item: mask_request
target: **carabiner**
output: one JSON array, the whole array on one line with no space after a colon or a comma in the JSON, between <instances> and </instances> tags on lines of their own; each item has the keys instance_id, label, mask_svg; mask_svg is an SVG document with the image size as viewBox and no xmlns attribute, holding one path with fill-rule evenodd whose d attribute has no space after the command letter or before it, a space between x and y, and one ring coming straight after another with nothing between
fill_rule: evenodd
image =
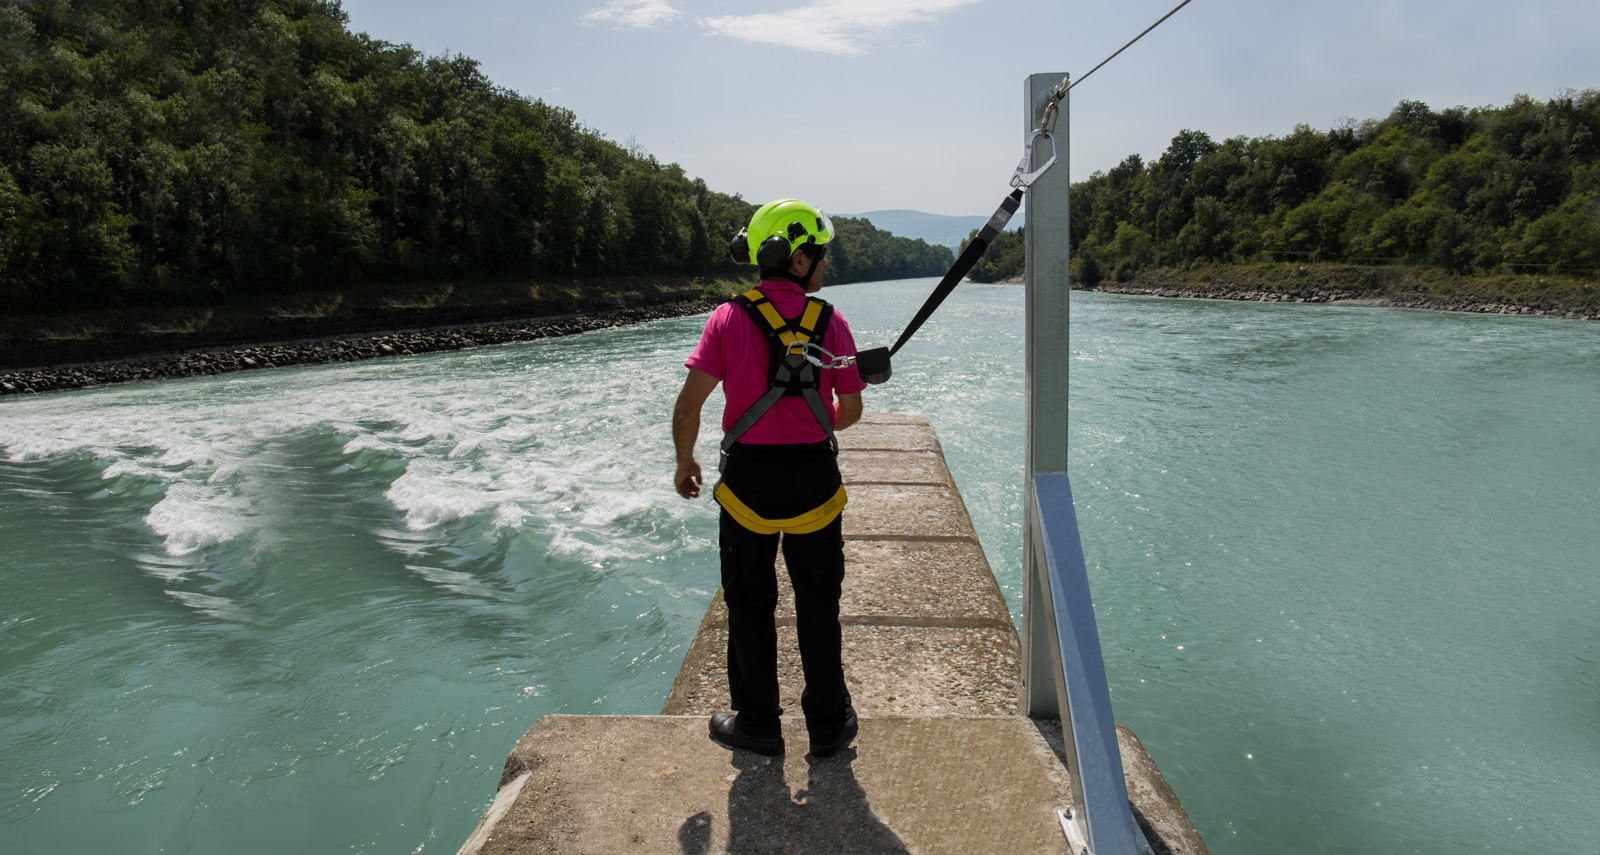
<instances>
[{"instance_id":1,"label":"carabiner","mask_svg":"<svg viewBox=\"0 0 1600 855\"><path fill-rule=\"evenodd\" d=\"M808 362L817 367L827 369L841 369L855 363L855 357L846 356L842 357L836 356L816 343L796 341L788 346L787 354L800 356ZM812 351L822 354L825 359L812 355Z\"/></svg>"},{"instance_id":2,"label":"carabiner","mask_svg":"<svg viewBox=\"0 0 1600 855\"><path fill-rule=\"evenodd\" d=\"M1047 134L1053 134L1055 122L1059 112L1059 107L1060 99L1054 95L1048 100L1044 109L1039 129Z\"/></svg>"},{"instance_id":3,"label":"carabiner","mask_svg":"<svg viewBox=\"0 0 1600 855\"><path fill-rule=\"evenodd\" d=\"M1057 153L1053 134L1041 128L1031 132L1025 144L1024 153L1010 181L1010 186L1027 190L1035 180L1052 166L1057 161ZM1050 142L1050 157L1045 163L1036 169L1028 171L1031 163L1035 141L1041 137Z\"/></svg>"}]
</instances>

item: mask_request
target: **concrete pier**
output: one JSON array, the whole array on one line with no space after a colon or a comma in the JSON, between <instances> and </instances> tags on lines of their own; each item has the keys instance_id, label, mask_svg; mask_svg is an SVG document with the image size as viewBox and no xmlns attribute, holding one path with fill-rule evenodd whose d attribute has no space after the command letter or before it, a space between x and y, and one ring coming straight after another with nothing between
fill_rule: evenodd
<instances>
[{"instance_id":1,"label":"concrete pier","mask_svg":"<svg viewBox=\"0 0 1600 855\"><path fill-rule=\"evenodd\" d=\"M859 425L840 433L841 466L850 500L844 515L846 573L840 606L846 679L859 715L1001 715L1017 713L1020 648L1015 628L929 423L916 417L868 414ZM664 715L706 715L727 707L729 697L725 662L727 615L719 592L711 605L662 710ZM782 583L778 610L781 704L797 714L802 680L795 632L792 592Z\"/></svg>"},{"instance_id":2,"label":"concrete pier","mask_svg":"<svg viewBox=\"0 0 1600 855\"><path fill-rule=\"evenodd\" d=\"M725 662L727 616L720 593L713 599L659 717L546 716L511 750L494 804L461 851L465 855L545 853L878 853L1071 852L1056 811L1073 803L1057 723L1017 716L1021 658L1017 634L930 424L916 417L872 414L841 435L841 464L850 498L844 519L847 564L841 612L846 676L862 725L854 747L822 761L802 754L808 739L798 713L802 682L787 582L779 606L780 678L788 755L774 759L717 747L707 739L706 716L728 705ZM1119 727L1119 745L1135 815L1156 853L1198 855L1207 852L1170 789L1134 735Z\"/></svg>"}]
</instances>

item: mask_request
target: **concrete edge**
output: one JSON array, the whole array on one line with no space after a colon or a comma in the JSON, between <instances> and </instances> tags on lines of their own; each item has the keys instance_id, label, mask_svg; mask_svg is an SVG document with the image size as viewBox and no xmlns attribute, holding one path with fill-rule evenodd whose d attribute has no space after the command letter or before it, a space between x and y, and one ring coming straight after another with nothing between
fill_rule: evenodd
<instances>
[{"instance_id":1,"label":"concrete edge","mask_svg":"<svg viewBox=\"0 0 1600 855\"><path fill-rule=\"evenodd\" d=\"M712 636L712 632L721 620L719 615L723 592L719 585L705 612L693 638L685 651L685 655L664 702L660 715L667 716L686 715L688 707L687 699L694 688L689 682L703 670L703 666L697 665L691 668L689 663L707 660L716 654L709 640Z\"/></svg>"},{"instance_id":2,"label":"concrete edge","mask_svg":"<svg viewBox=\"0 0 1600 855\"><path fill-rule=\"evenodd\" d=\"M925 417L907 414L876 412L863 413L860 423L869 424L898 424L928 426L932 426L931 421Z\"/></svg>"},{"instance_id":3,"label":"concrete edge","mask_svg":"<svg viewBox=\"0 0 1600 855\"><path fill-rule=\"evenodd\" d=\"M1118 723L1116 727L1118 746L1131 812L1155 855L1209 855L1209 852L1181 804L1144 745L1130 729ZM1066 756L1061 721L1054 719L1032 719L1033 723L1065 769L1070 769Z\"/></svg>"},{"instance_id":4,"label":"concrete edge","mask_svg":"<svg viewBox=\"0 0 1600 855\"><path fill-rule=\"evenodd\" d=\"M458 851L457 855L476 855L487 842L500 821L510 809L533 774L533 770L525 769L521 774L508 783L502 784L490 806L467 840Z\"/></svg>"},{"instance_id":5,"label":"concrete edge","mask_svg":"<svg viewBox=\"0 0 1600 855\"><path fill-rule=\"evenodd\" d=\"M1178 799L1146 748L1130 729L1118 723L1116 727L1119 750L1123 763L1124 776L1135 818L1158 855L1210 855L1207 848Z\"/></svg>"}]
</instances>

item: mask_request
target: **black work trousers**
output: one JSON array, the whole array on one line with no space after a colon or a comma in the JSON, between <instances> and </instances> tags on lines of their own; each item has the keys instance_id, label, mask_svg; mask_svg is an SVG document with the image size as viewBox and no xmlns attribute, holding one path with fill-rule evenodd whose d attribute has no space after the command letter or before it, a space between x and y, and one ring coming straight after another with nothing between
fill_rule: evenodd
<instances>
[{"instance_id":1,"label":"black work trousers","mask_svg":"<svg viewBox=\"0 0 1600 855\"><path fill-rule=\"evenodd\" d=\"M804 534L760 534L746 529L724 510L720 518L721 581L729 614L728 670L732 704L741 731L762 738L778 735L781 710L777 674L777 635L774 618L778 595L775 564L780 544L796 599L796 626L805 684L800 702L811 740L819 742L836 739L851 705L842 669L839 606L844 569L841 515L819 530ZM739 478L735 468L759 464L773 476L765 489L782 490L794 487L770 455L759 455L759 462L736 452L730 459L724 479L740 484L740 498L753 505L761 488L754 479ZM809 481L821 475L815 467L827 466L837 486L837 467L831 453L822 458L808 453L798 480Z\"/></svg>"}]
</instances>

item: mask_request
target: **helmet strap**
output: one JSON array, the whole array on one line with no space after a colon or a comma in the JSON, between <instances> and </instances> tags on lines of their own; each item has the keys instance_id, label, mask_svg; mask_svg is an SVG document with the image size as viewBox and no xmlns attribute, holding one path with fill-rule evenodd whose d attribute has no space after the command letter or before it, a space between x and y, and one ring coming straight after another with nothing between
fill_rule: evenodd
<instances>
[{"instance_id":1,"label":"helmet strap","mask_svg":"<svg viewBox=\"0 0 1600 855\"><path fill-rule=\"evenodd\" d=\"M810 264L805 275L798 284L801 284L803 288L808 286L817 267L821 260L809 253L805 253L810 261Z\"/></svg>"}]
</instances>

